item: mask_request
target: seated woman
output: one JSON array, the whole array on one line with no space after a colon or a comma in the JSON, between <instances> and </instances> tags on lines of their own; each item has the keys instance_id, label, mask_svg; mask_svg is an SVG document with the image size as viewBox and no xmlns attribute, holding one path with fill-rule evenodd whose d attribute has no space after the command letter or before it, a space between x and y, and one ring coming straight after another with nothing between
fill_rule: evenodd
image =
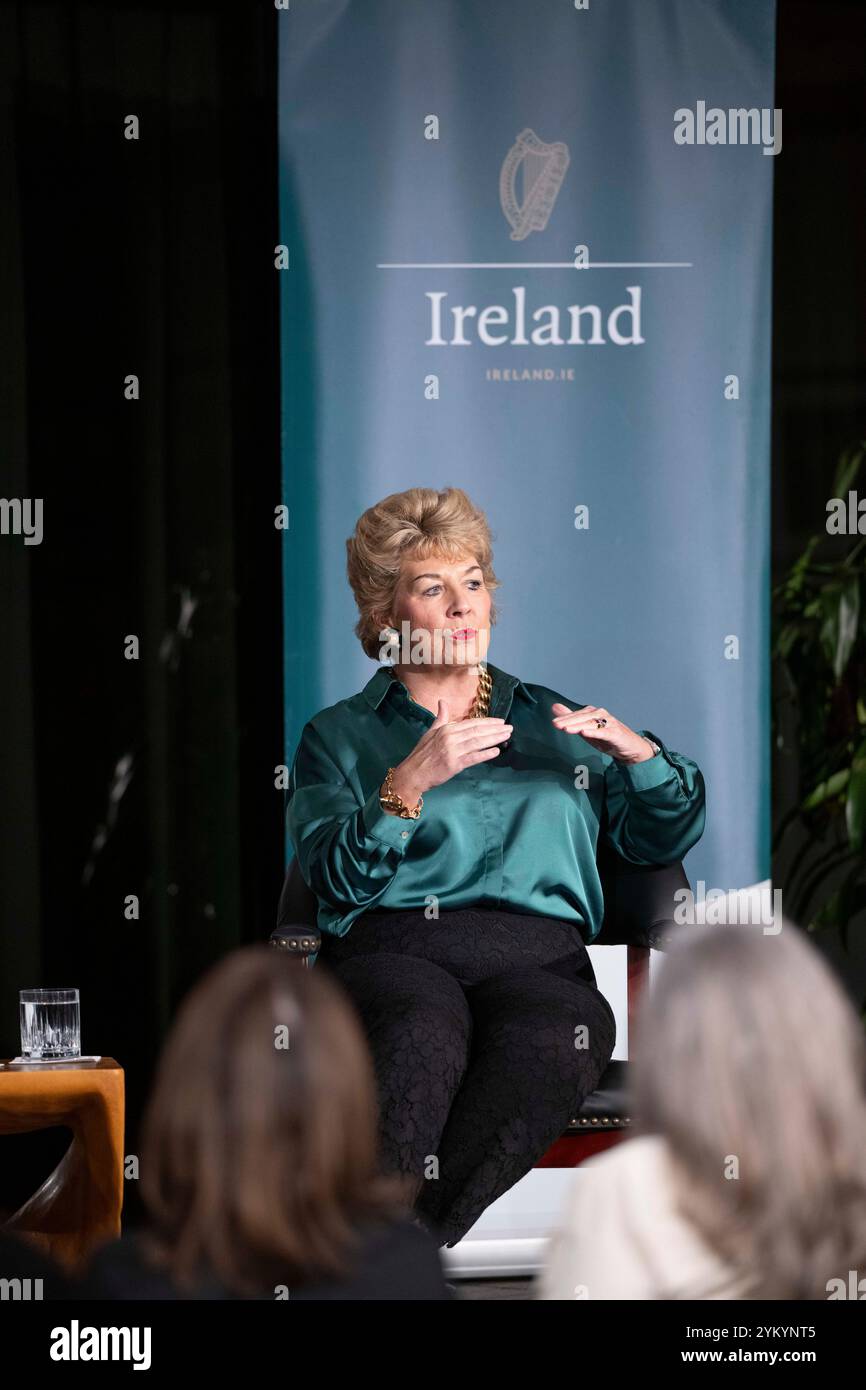
<instances>
[{"instance_id":1,"label":"seated woman","mask_svg":"<svg viewBox=\"0 0 866 1390\"><path fill-rule=\"evenodd\" d=\"M489 1205L531 1169L597 1085L616 1043L613 1010L599 991L586 948L602 927L603 895L595 858L599 833L635 864L668 863L680 859L703 833L704 783L698 767L647 731L635 732L602 707L583 705L486 663L496 586L487 521L462 490L414 488L388 497L362 515L348 544L348 574L360 614L356 632L368 657L382 660L382 634L406 639L359 693L320 712L305 725L291 771L287 823L302 875L318 898L323 958L360 1010L379 1082L382 1160L389 1171L411 1175L417 1185L416 1211L441 1244L455 1245Z\"/></svg>"},{"instance_id":2,"label":"seated woman","mask_svg":"<svg viewBox=\"0 0 866 1390\"><path fill-rule=\"evenodd\" d=\"M637 1134L588 1160L575 1172L560 1221L549 1242L535 1297L546 1300L816 1300L862 1298L855 1286L866 1268L866 1055L862 1021L823 957L802 930L785 921L781 933L765 934L753 925L729 925L686 929L666 953L658 980L644 997L638 1017L634 1087Z\"/></svg>"},{"instance_id":3,"label":"seated woman","mask_svg":"<svg viewBox=\"0 0 866 1390\"><path fill-rule=\"evenodd\" d=\"M282 952L258 945L233 952L212 969L185 1000L163 1051L145 1119L140 1160L140 1186L150 1225L101 1248L90 1261L84 1297L99 1299L227 1299L243 1297L273 1300L448 1300L450 1296L434 1241L411 1218L404 1179L380 1175L377 1159L375 1078L367 1046L353 1010L326 973L306 970Z\"/></svg>"}]
</instances>

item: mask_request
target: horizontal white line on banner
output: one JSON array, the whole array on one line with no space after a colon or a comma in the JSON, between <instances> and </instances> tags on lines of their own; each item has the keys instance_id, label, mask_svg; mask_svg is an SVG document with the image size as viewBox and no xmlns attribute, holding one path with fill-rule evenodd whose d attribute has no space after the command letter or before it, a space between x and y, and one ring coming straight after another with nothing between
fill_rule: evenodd
<instances>
[{"instance_id":1,"label":"horizontal white line on banner","mask_svg":"<svg viewBox=\"0 0 866 1390\"><path fill-rule=\"evenodd\" d=\"M577 270L619 268L691 268L694 263L678 262L624 262L590 263L575 267L574 262L543 263L500 262L502 263L378 263L376 268L387 269L540 269L557 269L564 268Z\"/></svg>"}]
</instances>

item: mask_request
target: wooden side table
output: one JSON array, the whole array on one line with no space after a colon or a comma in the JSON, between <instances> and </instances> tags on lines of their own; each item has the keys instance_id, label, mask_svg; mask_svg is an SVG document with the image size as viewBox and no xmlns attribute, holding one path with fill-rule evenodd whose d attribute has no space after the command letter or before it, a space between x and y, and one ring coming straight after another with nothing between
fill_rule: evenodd
<instances>
[{"instance_id":1,"label":"wooden side table","mask_svg":"<svg viewBox=\"0 0 866 1390\"><path fill-rule=\"evenodd\" d=\"M72 1270L100 1244L119 1235L123 1195L124 1071L113 1058L102 1057L98 1063L69 1063L46 1065L0 1062L0 1134L22 1133L64 1124L72 1130L72 1141L61 1162L33 1195L4 1225L17 1232Z\"/></svg>"}]
</instances>

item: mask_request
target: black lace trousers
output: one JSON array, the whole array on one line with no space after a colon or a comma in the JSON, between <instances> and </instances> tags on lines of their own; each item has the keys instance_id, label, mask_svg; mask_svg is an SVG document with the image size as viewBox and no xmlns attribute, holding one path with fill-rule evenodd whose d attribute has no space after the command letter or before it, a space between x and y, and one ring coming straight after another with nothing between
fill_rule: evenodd
<instances>
[{"instance_id":1,"label":"black lace trousers","mask_svg":"<svg viewBox=\"0 0 866 1390\"><path fill-rule=\"evenodd\" d=\"M324 936L319 957L338 978L360 1014L372 1052L378 1085L382 1169L416 1176L419 1186L414 1209L442 1245L456 1245L488 1206L534 1166L596 1086L612 1054L617 1030L612 1009L597 987L592 964L576 925L559 919L481 908L443 911L437 920L426 920L423 909L362 913L344 937Z\"/></svg>"}]
</instances>

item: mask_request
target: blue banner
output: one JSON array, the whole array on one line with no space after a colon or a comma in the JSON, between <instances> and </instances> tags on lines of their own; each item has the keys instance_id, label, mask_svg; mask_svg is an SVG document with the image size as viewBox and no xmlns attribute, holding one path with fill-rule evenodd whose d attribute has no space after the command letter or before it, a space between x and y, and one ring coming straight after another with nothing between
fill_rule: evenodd
<instances>
[{"instance_id":1,"label":"blue banner","mask_svg":"<svg viewBox=\"0 0 866 1390\"><path fill-rule=\"evenodd\" d=\"M772 0L536 0L532 5L504 0L296 0L280 17L280 275L283 397L286 763L312 713L359 690L375 669L353 634L356 612L345 574L345 542L361 512L387 494L415 486L460 486L485 510L494 532L499 616L489 660L515 675L559 689L575 702L603 705L633 728L649 728L700 764L707 782L707 829L686 863L691 879L728 890L769 878L769 459L772 170L782 145L781 115L773 110L775 12Z\"/></svg>"}]
</instances>

